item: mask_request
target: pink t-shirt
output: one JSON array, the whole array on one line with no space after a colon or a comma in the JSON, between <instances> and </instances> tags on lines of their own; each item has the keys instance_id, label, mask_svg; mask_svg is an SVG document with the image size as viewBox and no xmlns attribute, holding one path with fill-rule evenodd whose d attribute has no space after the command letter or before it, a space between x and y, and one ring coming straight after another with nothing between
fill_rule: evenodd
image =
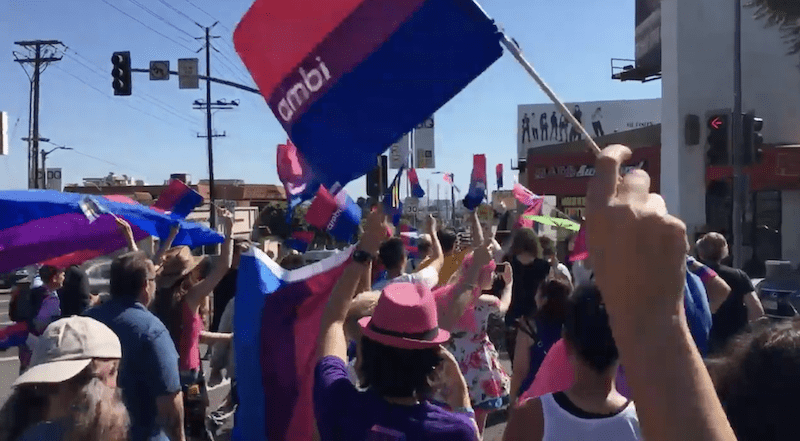
<instances>
[{"instance_id":1,"label":"pink t-shirt","mask_svg":"<svg viewBox=\"0 0 800 441\"><path fill-rule=\"evenodd\" d=\"M200 360L199 345L200 335L204 328L204 324L199 313L191 311L185 301L181 309L183 329L180 337L179 354L179 368L181 371L186 370L199 370L200 366Z\"/></svg>"},{"instance_id":2,"label":"pink t-shirt","mask_svg":"<svg viewBox=\"0 0 800 441\"><path fill-rule=\"evenodd\" d=\"M546 355L531 385L528 390L521 394L518 402L521 403L527 399L539 397L546 394L563 391L569 389L572 385L574 381L574 376L572 367L570 363L565 344L563 339L559 339L550 349ZM617 372L616 386L619 393L627 398L631 397L621 366Z\"/></svg>"}]
</instances>

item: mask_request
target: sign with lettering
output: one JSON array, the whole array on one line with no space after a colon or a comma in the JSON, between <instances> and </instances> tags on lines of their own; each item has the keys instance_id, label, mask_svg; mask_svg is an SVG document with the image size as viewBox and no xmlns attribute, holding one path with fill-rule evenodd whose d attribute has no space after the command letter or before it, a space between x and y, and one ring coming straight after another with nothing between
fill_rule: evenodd
<instances>
[{"instance_id":1,"label":"sign with lettering","mask_svg":"<svg viewBox=\"0 0 800 441\"><path fill-rule=\"evenodd\" d=\"M550 177L580 178L587 177L592 177L595 173L595 169L593 165L587 165L575 166L570 165L566 166L560 166L538 167L533 169L533 175L534 179L544 179ZM626 174L633 170L638 169L646 170L647 161L641 161L638 163L633 165L620 167L621 174Z\"/></svg>"}]
</instances>

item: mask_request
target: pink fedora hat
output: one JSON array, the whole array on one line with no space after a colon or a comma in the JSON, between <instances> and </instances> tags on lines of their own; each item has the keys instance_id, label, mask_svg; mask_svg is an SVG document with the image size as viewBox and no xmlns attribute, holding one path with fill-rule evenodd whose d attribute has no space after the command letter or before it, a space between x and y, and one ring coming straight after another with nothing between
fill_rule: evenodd
<instances>
[{"instance_id":1,"label":"pink fedora hat","mask_svg":"<svg viewBox=\"0 0 800 441\"><path fill-rule=\"evenodd\" d=\"M429 289L423 285L407 283L397 283L388 285L383 289L372 316L358 320L364 336L372 340L385 345L403 349L423 349L435 347L450 340L450 333L438 327L438 319L435 299Z\"/></svg>"}]
</instances>

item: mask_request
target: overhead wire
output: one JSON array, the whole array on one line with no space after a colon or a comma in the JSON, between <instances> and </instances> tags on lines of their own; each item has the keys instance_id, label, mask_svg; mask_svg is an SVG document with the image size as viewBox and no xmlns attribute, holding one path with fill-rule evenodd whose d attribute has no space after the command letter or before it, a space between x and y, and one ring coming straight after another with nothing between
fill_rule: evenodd
<instances>
[{"instance_id":1,"label":"overhead wire","mask_svg":"<svg viewBox=\"0 0 800 441\"><path fill-rule=\"evenodd\" d=\"M200 27L202 27L198 22L191 17L189 16L185 13L164 0L157 0L178 14Z\"/></svg>"},{"instance_id":2,"label":"overhead wire","mask_svg":"<svg viewBox=\"0 0 800 441\"><path fill-rule=\"evenodd\" d=\"M144 5L140 3L136 0L129 0L129 1L152 16L166 24L171 27L184 34L185 34L191 38L195 38L193 36L183 29L174 24L157 13L153 11ZM191 41L184 38L185 42L186 41L192 42Z\"/></svg>"},{"instance_id":3,"label":"overhead wire","mask_svg":"<svg viewBox=\"0 0 800 441\"><path fill-rule=\"evenodd\" d=\"M144 175L148 174L147 172L133 168L129 166L124 166L101 158L91 155L84 153L70 146L66 151L70 151L79 155L87 157L119 168L123 170L127 170L136 172ZM54 146L64 148L68 147L65 145L61 145L54 143L50 141L42 141Z\"/></svg>"},{"instance_id":4,"label":"overhead wire","mask_svg":"<svg viewBox=\"0 0 800 441\"><path fill-rule=\"evenodd\" d=\"M57 65L54 65L56 69L57 69L72 77L86 86L94 90L109 99L112 99L107 93L102 91L96 87L87 82L78 76L64 69ZM146 111L134 106L129 103L125 101L118 101L128 107L155 119L160 122L167 124L169 123L158 117ZM187 119L184 120L193 124L197 124L197 121L191 121Z\"/></svg>"},{"instance_id":5,"label":"overhead wire","mask_svg":"<svg viewBox=\"0 0 800 441\"><path fill-rule=\"evenodd\" d=\"M170 113L191 123L195 123L197 122L189 119L178 109L150 94L146 92L137 92L136 98L138 98L162 108L169 113ZM102 71L102 69L96 64L90 60L76 52L73 48L67 47L64 54L70 59L81 65L99 77L105 79L106 75L100 74L98 70ZM93 65L95 68L91 67L72 56L72 54L77 55ZM145 95L143 96L150 99L148 100L139 95Z\"/></svg>"},{"instance_id":6,"label":"overhead wire","mask_svg":"<svg viewBox=\"0 0 800 441\"><path fill-rule=\"evenodd\" d=\"M160 32L138 19L111 3L107 0L100 0L104 3L108 5L124 15L135 21L153 32L161 36L177 45L182 47L190 51L195 51L182 43Z\"/></svg>"}]
</instances>

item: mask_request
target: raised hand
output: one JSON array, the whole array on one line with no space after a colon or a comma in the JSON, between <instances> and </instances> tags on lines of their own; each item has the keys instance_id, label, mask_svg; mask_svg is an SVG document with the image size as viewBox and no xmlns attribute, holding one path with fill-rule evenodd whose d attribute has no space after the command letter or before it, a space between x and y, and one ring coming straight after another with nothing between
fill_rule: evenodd
<instances>
[{"instance_id":1,"label":"raised hand","mask_svg":"<svg viewBox=\"0 0 800 441\"><path fill-rule=\"evenodd\" d=\"M646 172L637 169L621 178L619 171L622 162L630 157L631 152L627 147L616 145L605 148L597 159L596 173L592 180L587 197L587 245L596 280L610 313L650 315L654 312L675 312L682 299L685 276L686 255L688 248L685 225L678 219L667 214L666 205L660 195L649 193L650 179Z\"/></svg>"}]
</instances>

